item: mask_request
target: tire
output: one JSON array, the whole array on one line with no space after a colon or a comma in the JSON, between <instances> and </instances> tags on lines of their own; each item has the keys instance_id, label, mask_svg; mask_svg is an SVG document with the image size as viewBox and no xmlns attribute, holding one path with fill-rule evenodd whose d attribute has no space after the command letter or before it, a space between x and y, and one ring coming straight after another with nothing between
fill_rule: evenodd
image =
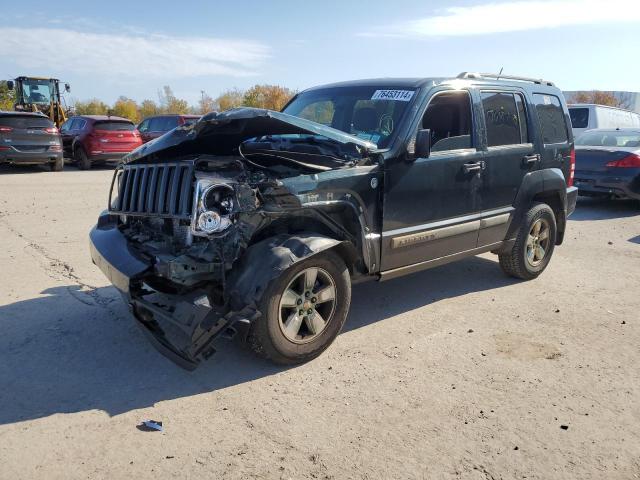
<instances>
[{"instance_id":1,"label":"tire","mask_svg":"<svg viewBox=\"0 0 640 480\"><path fill-rule=\"evenodd\" d=\"M49 164L51 171L58 172L62 171L64 167L64 159L62 156Z\"/></svg>"},{"instance_id":2,"label":"tire","mask_svg":"<svg viewBox=\"0 0 640 480\"><path fill-rule=\"evenodd\" d=\"M262 315L253 324L248 336L249 346L259 355L276 363L289 365L303 363L319 356L335 339L342 328L349 310L351 297L351 283L348 269L340 256L328 250L292 265L278 277L270 282L258 304ZM316 275L311 295L305 297L307 279L312 279L314 269ZM331 291L333 286L333 301L329 300ZM286 305L297 305L292 308Z\"/></svg>"},{"instance_id":3,"label":"tire","mask_svg":"<svg viewBox=\"0 0 640 480\"><path fill-rule=\"evenodd\" d=\"M524 280L530 280L539 276L546 268L553 254L556 240L556 223L554 211L546 204L542 203L535 203L526 214L519 231L514 246L510 252L499 254L499 262L502 269L507 275ZM534 229L537 225L541 226L537 234ZM537 247L542 247L542 253ZM546 229L546 237L543 233Z\"/></svg>"},{"instance_id":4,"label":"tire","mask_svg":"<svg viewBox=\"0 0 640 480\"><path fill-rule=\"evenodd\" d=\"M80 170L87 170L91 169L91 161L88 157L83 147L80 146L75 148L74 153L74 159L77 165Z\"/></svg>"}]
</instances>

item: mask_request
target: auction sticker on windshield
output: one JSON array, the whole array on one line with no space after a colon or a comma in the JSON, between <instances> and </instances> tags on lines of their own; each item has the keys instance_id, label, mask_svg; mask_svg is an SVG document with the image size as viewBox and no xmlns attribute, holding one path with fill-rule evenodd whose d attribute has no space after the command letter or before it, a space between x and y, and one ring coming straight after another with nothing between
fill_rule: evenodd
<instances>
[{"instance_id":1,"label":"auction sticker on windshield","mask_svg":"<svg viewBox=\"0 0 640 480\"><path fill-rule=\"evenodd\" d=\"M409 90L376 90L370 100L384 100L403 101L407 102L410 101L415 91Z\"/></svg>"}]
</instances>

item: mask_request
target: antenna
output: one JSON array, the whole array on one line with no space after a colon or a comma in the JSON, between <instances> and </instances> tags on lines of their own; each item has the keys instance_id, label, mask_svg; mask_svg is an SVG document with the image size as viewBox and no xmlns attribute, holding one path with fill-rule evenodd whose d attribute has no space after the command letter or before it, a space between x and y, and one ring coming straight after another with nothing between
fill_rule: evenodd
<instances>
[{"instance_id":1,"label":"antenna","mask_svg":"<svg viewBox=\"0 0 640 480\"><path fill-rule=\"evenodd\" d=\"M499 72L496 78L496 80L500 80L499 79L502 74L504 67L501 67Z\"/></svg>"}]
</instances>

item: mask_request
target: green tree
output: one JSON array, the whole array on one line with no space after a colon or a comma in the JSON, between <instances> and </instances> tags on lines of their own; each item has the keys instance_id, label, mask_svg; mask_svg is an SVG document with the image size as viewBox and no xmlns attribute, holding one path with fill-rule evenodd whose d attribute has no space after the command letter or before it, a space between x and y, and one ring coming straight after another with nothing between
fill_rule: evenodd
<instances>
[{"instance_id":1,"label":"green tree","mask_svg":"<svg viewBox=\"0 0 640 480\"><path fill-rule=\"evenodd\" d=\"M158 105L152 100L145 99L141 103L139 107L139 111L138 113L141 120L151 116L157 115L160 111Z\"/></svg>"},{"instance_id":2,"label":"green tree","mask_svg":"<svg viewBox=\"0 0 640 480\"><path fill-rule=\"evenodd\" d=\"M162 113L179 114L184 114L189 112L189 106L187 101L182 99L178 99L174 94L170 86L164 86L161 92L159 92L159 97Z\"/></svg>"},{"instance_id":3,"label":"green tree","mask_svg":"<svg viewBox=\"0 0 640 480\"><path fill-rule=\"evenodd\" d=\"M81 115L107 115L109 112L109 106L105 103L98 99L94 98L84 102L80 101L75 101L75 110L76 114Z\"/></svg>"},{"instance_id":4,"label":"green tree","mask_svg":"<svg viewBox=\"0 0 640 480\"><path fill-rule=\"evenodd\" d=\"M282 109L287 102L291 99L295 92L285 87L274 85L256 85L247 90L243 99L243 105L251 107L262 108L278 111Z\"/></svg>"},{"instance_id":5,"label":"green tree","mask_svg":"<svg viewBox=\"0 0 640 480\"><path fill-rule=\"evenodd\" d=\"M15 101L15 95L13 90L9 90L7 86L7 81L0 81L0 110L10 111L13 110L13 106Z\"/></svg>"},{"instance_id":6,"label":"green tree","mask_svg":"<svg viewBox=\"0 0 640 480\"><path fill-rule=\"evenodd\" d=\"M135 101L124 96L120 96L113 106L113 115L123 117L135 122L139 121L138 106Z\"/></svg>"},{"instance_id":7,"label":"green tree","mask_svg":"<svg viewBox=\"0 0 640 480\"><path fill-rule=\"evenodd\" d=\"M568 103L572 104L579 103L590 103L628 109L631 106L626 102L616 97L611 92L597 91L581 91L577 92L570 98Z\"/></svg>"},{"instance_id":8,"label":"green tree","mask_svg":"<svg viewBox=\"0 0 640 480\"><path fill-rule=\"evenodd\" d=\"M218 106L220 111L223 111L242 106L245 94L244 92L236 88L225 91L215 99L215 102Z\"/></svg>"}]
</instances>

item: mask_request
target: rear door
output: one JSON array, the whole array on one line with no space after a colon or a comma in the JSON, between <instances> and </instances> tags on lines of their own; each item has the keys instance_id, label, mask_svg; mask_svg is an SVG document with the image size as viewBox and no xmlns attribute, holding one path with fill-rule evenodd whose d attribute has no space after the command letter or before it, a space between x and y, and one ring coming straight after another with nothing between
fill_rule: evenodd
<instances>
[{"instance_id":1,"label":"rear door","mask_svg":"<svg viewBox=\"0 0 640 480\"><path fill-rule=\"evenodd\" d=\"M566 180L570 177L570 157L573 144L573 138L570 129L570 119L566 105L560 97L550 93L533 93L532 97L540 127L542 145L541 146L541 168L560 168Z\"/></svg>"},{"instance_id":2,"label":"rear door","mask_svg":"<svg viewBox=\"0 0 640 480\"><path fill-rule=\"evenodd\" d=\"M22 153L41 153L46 155L50 151L55 151L59 152L59 139L57 130L54 125L48 118L32 115L10 115L6 116L0 116L0 135L2 136L1 145Z\"/></svg>"},{"instance_id":3,"label":"rear door","mask_svg":"<svg viewBox=\"0 0 640 480\"><path fill-rule=\"evenodd\" d=\"M529 136L528 108L524 92L518 89L508 88L486 88L479 92L482 108L484 125L485 161L486 167L482 175L482 182L479 194L483 217L478 239L478 246L486 246L502 241L506 233L516 196L526 174L540 167L540 156L535 153L535 148Z\"/></svg>"},{"instance_id":4,"label":"rear door","mask_svg":"<svg viewBox=\"0 0 640 480\"><path fill-rule=\"evenodd\" d=\"M140 138L133 123L126 121L107 120L103 121L95 121L93 128L93 133L100 143L101 150L106 153L116 153L129 152L135 148L140 144Z\"/></svg>"}]
</instances>

